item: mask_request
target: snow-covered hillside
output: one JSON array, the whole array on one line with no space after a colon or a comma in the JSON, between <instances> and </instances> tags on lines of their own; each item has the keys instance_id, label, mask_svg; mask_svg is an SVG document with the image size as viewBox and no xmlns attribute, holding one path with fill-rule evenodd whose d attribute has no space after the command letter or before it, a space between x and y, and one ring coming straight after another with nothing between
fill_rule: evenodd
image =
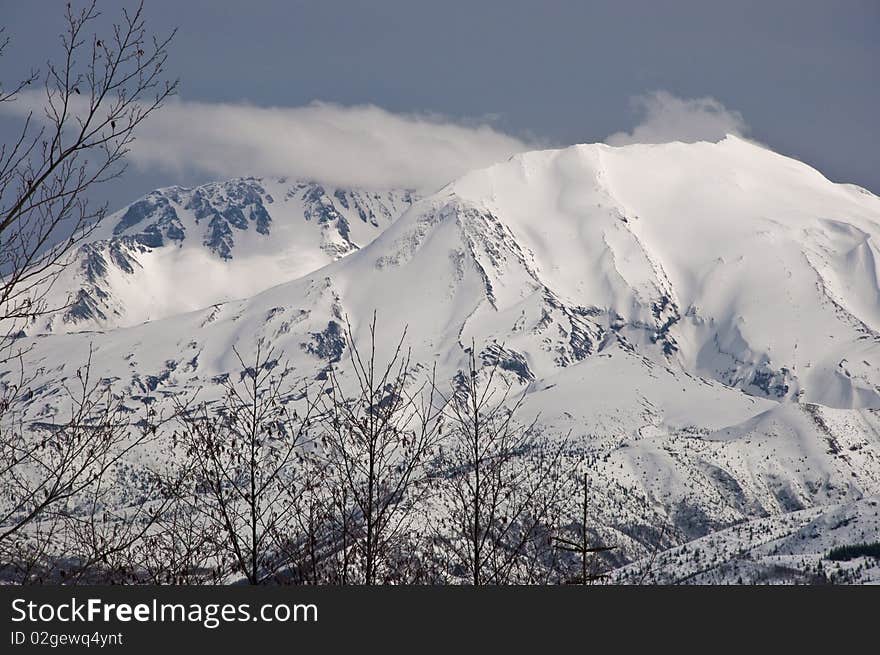
<instances>
[{"instance_id":1,"label":"snow-covered hillside","mask_svg":"<svg viewBox=\"0 0 880 655\"><path fill-rule=\"evenodd\" d=\"M72 331L133 325L252 295L274 285L300 277L369 243L416 200L412 192L404 190L370 191L335 188L309 182L249 178L209 184L192 189L174 187L157 190L108 217L87 244L79 248L72 263L53 287L48 306L65 308L29 331Z\"/></svg>"},{"instance_id":2,"label":"snow-covered hillside","mask_svg":"<svg viewBox=\"0 0 880 655\"><path fill-rule=\"evenodd\" d=\"M451 378L464 364L472 342L484 364L496 363L527 393L523 411L538 416L549 434L570 432L592 456L597 532L620 546L618 563L648 556L658 535L670 548L761 519L779 540L841 506L869 514L867 500L880 496L880 283L877 270L880 199L859 187L832 183L808 166L733 136L717 143L635 145L616 148L598 144L527 153L463 177L421 201L404 192L373 194L257 180L155 192L115 216L100 240L85 248L76 275L60 280L56 292L80 292L80 303L25 338L28 360L43 369L31 407L31 420L48 421L57 413L56 390L90 354L95 372L132 396L157 402L176 392L216 387L218 377L237 368L232 346L247 356L261 338L283 354L302 375L313 376L343 351L342 326L347 317L361 338L375 309L383 334L379 355L388 354L406 325L414 361L439 364L438 377ZM670 554L665 561L691 575L691 560ZM81 332L100 325L104 333Z\"/></svg>"}]
</instances>

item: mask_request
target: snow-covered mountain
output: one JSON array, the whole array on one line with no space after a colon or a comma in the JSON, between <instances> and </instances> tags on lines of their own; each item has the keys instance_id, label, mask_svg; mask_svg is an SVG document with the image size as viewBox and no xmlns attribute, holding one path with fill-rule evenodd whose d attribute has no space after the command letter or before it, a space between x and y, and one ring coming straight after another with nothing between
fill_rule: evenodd
<instances>
[{"instance_id":1,"label":"snow-covered mountain","mask_svg":"<svg viewBox=\"0 0 880 655\"><path fill-rule=\"evenodd\" d=\"M209 184L191 189L176 187L157 190L108 217L88 242L77 250L72 263L53 286L48 306L65 308L29 331L71 331L128 326L252 295L277 284L297 278L366 245L415 201L415 194L406 190L369 191L334 188L310 182L248 178Z\"/></svg>"},{"instance_id":2,"label":"snow-covered mountain","mask_svg":"<svg viewBox=\"0 0 880 655\"><path fill-rule=\"evenodd\" d=\"M208 387L237 367L231 348L247 354L260 339L272 344L304 375L314 375L345 350L341 327L347 316L356 335L363 336L375 309L383 333L395 338L406 325L415 361L438 364L440 377L450 378L463 366L472 342L484 364L496 363L526 391L525 411L539 416L549 433L571 432L593 454L594 510L600 534L620 545L619 563L643 557L659 534L671 549L725 529L729 558L789 537L818 516L852 513L866 516L880 492L880 283L877 270L880 199L860 187L832 183L808 166L734 136L717 143L610 146L596 144L528 153L464 176L422 200L402 191L370 193L329 189L317 185L245 180L187 190L174 188L155 192L114 216L104 235L83 249L75 276L59 281L57 291L81 294L75 307L27 337L29 361L44 368L32 405L32 420L52 420L56 390L94 350L92 365L97 374L138 398L156 401L179 391ZM670 565L690 575L692 561L669 553ZM397 344L391 337L379 343L380 355ZM735 531L762 519L771 527Z\"/></svg>"}]
</instances>

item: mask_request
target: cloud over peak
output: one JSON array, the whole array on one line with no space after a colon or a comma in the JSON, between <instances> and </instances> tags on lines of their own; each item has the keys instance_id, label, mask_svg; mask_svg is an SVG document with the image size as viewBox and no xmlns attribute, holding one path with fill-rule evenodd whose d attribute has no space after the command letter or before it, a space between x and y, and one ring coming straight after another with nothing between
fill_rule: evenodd
<instances>
[{"instance_id":1,"label":"cloud over peak","mask_svg":"<svg viewBox=\"0 0 880 655\"><path fill-rule=\"evenodd\" d=\"M314 180L341 187L374 188L411 188L428 193L470 171L486 167L523 151L539 148L542 144L505 134L492 126L489 118L482 121L458 120L434 114L418 113L394 113L370 104L347 106L322 101L295 107L263 107L245 103L213 103L172 99L139 126L127 158L137 169L179 175L193 174L223 179L244 176L288 177ZM684 99L662 90L631 99L642 121L629 132L616 132L605 139L609 145L679 141L719 140L729 133L742 136L749 130L742 116L711 97ZM46 95L31 91L20 93L15 102L0 105L1 113L42 116Z\"/></svg>"},{"instance_id":2,"label":"cloud over peak","mask_svg":"<svg viewBox=\"0 0 880 655\"><path fill-rule=\"evenodd\" d=\"M176 174L190 172L224 178L243 176L281 176L316 180L336 186L368 188L411 188L430 191L475 168L485 167L535 146L496 130L487 122L461 121L434 114L393 113L373 105L344 106L323 101L295 107L262 107L244 103L207 103L173 98L138 127L135 141L131 144L128 159L136 168ZM46 97L38 91L21 92L14 101L0 106L0 111L7 114L43 116Z\"/></svg>"},{"instance_id":3,"label":"cloud over peak","mask_svg":"<svg viewBox=\"0 0 880 655\"><path fill-rule=\"evenodd\" d=\"M144 125L129 157L138 167L177 170L194 169L221 177L248 175L286 176L316 179L329 184L368 188L401 187L431 190L472 169L484 167L529 148L525 142L499 132L487 124L467 124L433 115L392 113L373 105L345 106L319 101L302 107L261 107L245 104L217 104L173 100Z\"/></svg>"},{"instance_id":4,"label":"cloud over peak","mask_svg":"<svg viewBox=\"0 0 880 655\"><path fill-rule=\"evenodd\" d=\"M721 102L711 97L693 98L680 98L666 91L661 90L631 98L634 110L641 116L641 121L629 132L618 132L606 138L606 143L616 146L637 143L660 143L674 141L690 142L703 141L719 141L729 134L744 136L748 131L748 127L742 115L737 111L727 109Z\"/></svg>"}]
</instances>

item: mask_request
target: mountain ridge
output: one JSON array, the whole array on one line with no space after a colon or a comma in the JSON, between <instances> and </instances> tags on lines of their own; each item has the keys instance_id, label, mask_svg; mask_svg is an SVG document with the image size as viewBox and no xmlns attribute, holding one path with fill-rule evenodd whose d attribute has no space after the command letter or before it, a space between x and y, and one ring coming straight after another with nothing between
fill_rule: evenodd
<instances>
[{"instance_id":1,"label":"mountain ridge","mask_svg":"<svg viewBox=\"0 0 880 655\"><path fill-rule=\"evenodd\" d=\"M243 178L225 182L214 182L191 188L175 186L158 189L109 216L85 244L80 247L50 294L50 307L64 307L39 326L41 332L123 327L251 295L277 283L294 279L366 244L416 198L411 190L368 191L330 187L313 182ZM199 285L184 284L197 275ZM175 305L175 296L183 300Z\"/></svg>"}]
</instances>

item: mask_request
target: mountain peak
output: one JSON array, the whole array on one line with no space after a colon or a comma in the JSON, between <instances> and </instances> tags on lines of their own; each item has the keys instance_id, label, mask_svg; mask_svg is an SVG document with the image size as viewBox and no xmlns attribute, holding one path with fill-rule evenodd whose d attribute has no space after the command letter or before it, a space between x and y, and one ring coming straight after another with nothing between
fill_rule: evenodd
<instances>
[{"instance_id":1,"label":"mountain peak","mask_svg":"<svg viewBox=\"0 0 880 655\"><path fill-rule=\"evenodd\" d=\"M870 354L880 341L880 294L875 247L880 211L875 198L830 182L812 168L733 135L718 143L676 143L615 147L593 144L530 152L468 174L420 201L407 191L368 192L335 188L313 182L245 178L188 189L177 187L154 192L113 216L111 237L85 246L75 278L60 288L77 289L76 305L48 325L57 330L133 325L243 297L243 313L269 314L299 298L304 342L346 313L356 319L378 309L393 322L408 323L435 349L454 349L471 340L499 346L485 356L515 363L526 379L538 379L591 357L614 343L655 361L760 397L820 402L833 407L880 407L880 354ZM410 316L415 297L431 310Z\"/></svg>"}]
</instances>

